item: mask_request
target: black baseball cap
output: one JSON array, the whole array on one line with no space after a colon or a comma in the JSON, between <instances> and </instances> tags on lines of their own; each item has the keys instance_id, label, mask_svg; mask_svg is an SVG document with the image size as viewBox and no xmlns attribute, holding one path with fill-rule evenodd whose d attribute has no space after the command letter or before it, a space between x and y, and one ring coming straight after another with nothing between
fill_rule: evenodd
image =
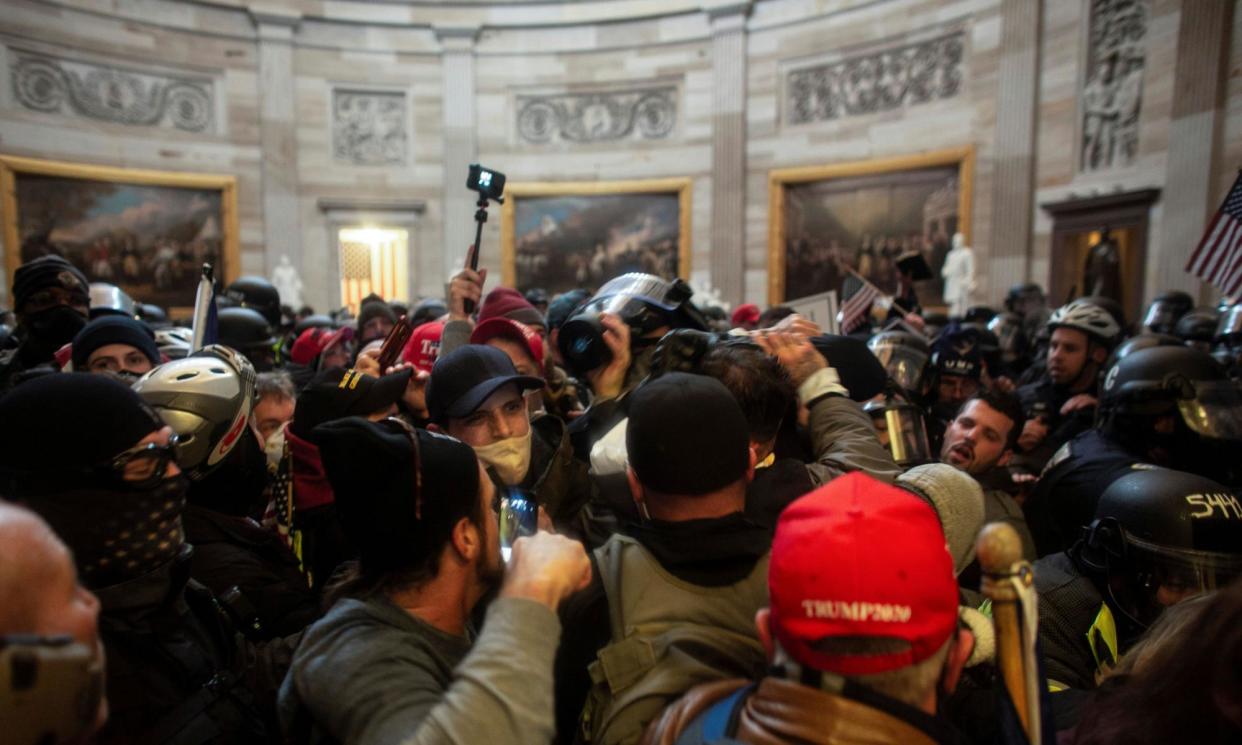
<instances>
[{"instance_id":1,"label":"black baseball cap","mask_svg":"<svg viewBox=\"0 0 1242 745\"><path fill-rule=\"evenodd\" d=\"M536 377L519 375L507 355L495 347L471 344L462 346L436 360L427 386L426 401L431 421L442 424L449 418L457 418L470 415L493 393L507 384L516 384L520 390L535 390L544 387L544 382Z\"/></svg>"},{"instance_id":2,"label":"black baseball cap","mask_svg":"<svg viewBox=\"0 0 1242 745\"><path fill-rule=\"evenodd\" d=\"M698 495L718 490L743 478L750 465L748 424L736 400L726 387L714 378L701 375L675 372L663 375L640 386L630 395L626 436L628 462L642 484L659 492L676 495Z\"/></svg>"},{"instance_id":3,"label":"black baseball cap","mask_svg":"<svg viewBox=\"0 0 1242 745\"><path fill-rule=\"evenodd\" d=\"M413 372L409 368L379 378L351 369L335 367L318 373L298 397L290 429L298 437L307 438L316 427L325 422L351 416L367 416L387 409L402 398Z\"/></svg>"},{"instance_id":4,"label":"black baseball cap","mask_svg":"<svg viewBox=\"0 0 1242 745\"><path fill-rule=\"evenodd\" d=\"M476 514L480 484L477 458L472 448L453 438L404 425L393 419L375 422L359 417L346 417L318 425L312 435L319 448L326 476L331 484L342 531L357 550L364 573L383 573L416 566L441 549L460 519Z\"/></svg>"}]
</instances>

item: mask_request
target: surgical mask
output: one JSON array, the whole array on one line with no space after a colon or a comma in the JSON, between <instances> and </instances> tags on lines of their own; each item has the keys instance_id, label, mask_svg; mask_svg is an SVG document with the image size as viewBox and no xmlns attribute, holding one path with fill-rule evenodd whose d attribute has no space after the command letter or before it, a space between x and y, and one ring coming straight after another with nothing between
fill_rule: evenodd
<instances>
[{"instance_id":1,"label":"surgical mask","mask_svg":"<svg viewBox=\"0 0 1242 745\"><path fill-rule=\"evenodd\" d=\"M286 431L290 422L286 422L280 426L278 430L273 433L269 437L264 444L264 449L266 458L269 468L277 467L284 456L286 439Z\"/></svg>"},{"instance_id":2,"label":"surgical mask","mask_svg":"<svg viewBox=\"0 0 1242 745\"><path fill-rule=\"evenodd\" d=\"M480 460L495 471L505 485L512 486L520 484L526 474L530 464L532 431L528 429L527 433L523 436L509 438L484 446L474 446L475 453Z\"/></svg>"}]
</instances>

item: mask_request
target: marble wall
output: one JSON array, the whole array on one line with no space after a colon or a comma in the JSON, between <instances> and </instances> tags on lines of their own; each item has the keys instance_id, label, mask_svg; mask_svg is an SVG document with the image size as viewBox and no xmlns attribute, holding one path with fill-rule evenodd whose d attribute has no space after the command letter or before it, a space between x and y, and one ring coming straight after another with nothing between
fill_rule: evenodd
<instances>
[{"instance_id":1,"label":"marble wall","mask_svg":"<svg viewBox=\"0 0 1242 745\"><path fill-rule=\"evenodd\" d=\"M975 155L970 232L981 268L980 300L997 301L1014 281L1048 281L1052 220L1039 204L1144 187L1163 190L1151 213L1146 294L1173 284L1211 296L1179 266L1242 163L1242 22L1230 1L1198 0L590 0L572 3L426 3L289 0L132 0L0 0L0 153L148 169L236 174L238 179L243 272L268 274L287 255L304 279L306 299L321 309L338 303L334 228L360 221L388 221L410 229L412 295L438 294L473 237L473 200L461 187L467 162L482 161L521 182L693 178L691 276L733 301L767 302L769 171L971 147ZM162 110L93 105L56 92L55 81L96 70L119 71L173 103ZM823 94L861 69L894 58L918 58L935 76L907 85L886 81L896 93L835 102ZM1132 111L1125 124L1098 139L1090 112L1116 90ZM1092 15L1136 5L1142 28L1104 32ZM482 262L499 278L499 209L485 230ZM583 121L584 101L627 116ZM1101 59L1118 59L1115 83L1100 77ZM1084 167L1084 140L1096 155Z\"/></svg>"}]
</instances>

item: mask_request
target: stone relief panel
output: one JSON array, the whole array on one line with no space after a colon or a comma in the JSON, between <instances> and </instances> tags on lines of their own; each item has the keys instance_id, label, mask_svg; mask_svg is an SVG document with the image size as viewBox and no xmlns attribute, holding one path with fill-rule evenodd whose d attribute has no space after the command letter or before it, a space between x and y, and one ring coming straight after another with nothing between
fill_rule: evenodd
<instances>
[{"instance_id":1,"label":"stone relief panel","mask_svg":"<svg viewBox=\"0 0 1242 745\"><path fill-rule=\"evenodd\" d=\"M558 142L582 144L626 140L656 140L668 138L675 128L677 117L678 89L674 86L668 86L618 91L606 91L541 95L518 95L516 101L518 139L529 144L546 144Z\"/></svg>"},{"instance_id":2,"label":"stone relief panel","mask_svg":"<svg viewBox=\"0 0 1242 745\"><path fill-rule=\"evenodd\" d=\"M1145 39L1149 16L1148 0L1091 0L1088 32L1087 61L1081 97L1081 144L1080 169L1085 172L1122 168L1133 164L1137 154L1145 52Z\"/></svg>"},{"instance_id":3,"label":"stone relief panel","mask_svg":"<svg viewBox=\"0 0 1242 745\"><path fill-rule=\"evenodd\" d=\"M334 88L332 97L333 151L335 160L353 165L400 165L407 163L409 131L406 93L398 91L377 91Z\"/></svg>"},{"instance_id":4,"label":"stone relief panel","mask_svg":"<svg viewBox=\"0 0 1242 745\"><path fill-rule=\"evenodd\" d=\"M74 116L118 124L167 128L197 133L215 132L215 88L213 79L163 73L81 61L26 51L10 50L10 80L14 102L29 110Z\"/></svg>"},{"instance_id":5,"label":"stone relief panel","mask_svg":"<svg viewBox=\"0 0 1242 745\"><path fill-rule=\"evenodd\" d=\"M795 125L834 120L854 115L877 113L955 96L961 88L964 51L964 32L956 32L935 39L881 50L828 63L794 69L786 74L784 113L786 124Z\"/></svg>"}]
</instances>

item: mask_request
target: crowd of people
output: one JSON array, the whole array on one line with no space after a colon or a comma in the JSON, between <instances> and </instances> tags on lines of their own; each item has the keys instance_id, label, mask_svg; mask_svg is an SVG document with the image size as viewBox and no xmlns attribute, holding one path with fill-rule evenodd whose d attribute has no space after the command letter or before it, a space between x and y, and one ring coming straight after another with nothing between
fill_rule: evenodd
<instances>
[{"instance_id":1,"label":"crowd of people","mask_svg":"<svg viewBox=\"0 0 1242 745\"><path fill-rule=\"evenodd\" d=\"M700 309L686 283L637 273L559 295L488 286L486 271L460 270L441 299L366 299L355 317L284 308L272 284L251 276L220 288L218 319L191 330L113 290L93 293L82 271L54 254L25 263L12 276L12 317L0 316L0 741L26 743L647 743L1017 743L1013 719L977 540L986 523L1004 523L1016 536L1038 600L1037 685L1047 744L1242 742L1242 306L1196 309L1184 293L1164 293L1136 320L1106 297L1084 297L1052 310L1036 285L1013 287L1002 309L973 307L962 318L876 311L849 335L831 334L787 308Z\"/></svg>"}]
</instances>

